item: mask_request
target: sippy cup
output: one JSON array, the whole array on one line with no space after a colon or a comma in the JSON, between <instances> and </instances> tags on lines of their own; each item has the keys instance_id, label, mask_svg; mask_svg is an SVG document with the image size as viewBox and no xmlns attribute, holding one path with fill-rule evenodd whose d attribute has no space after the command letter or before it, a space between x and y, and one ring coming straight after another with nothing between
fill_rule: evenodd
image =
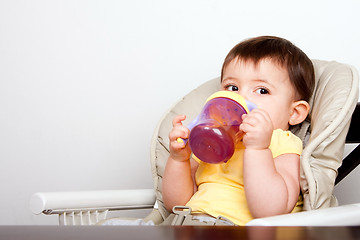
<instances>
[{"instance_id":1,"label":"sippy cup","mask_svg":"<svg viewBox=\"0 0 360 240\"><path fill-rule=\"evenodd\" d=\"M188 126L190 133L188 141L191 149L194 155L201 160L208 163L216 163L227 162L232 156L235 150L236 141L242 140L236 135L239 131L239 126L242 122L242 115L247 113L256 107L254 104L247 101L237 93L228 91L219 91L210 96L207 100L200 114Z\"/></svg>"}]
</instances>

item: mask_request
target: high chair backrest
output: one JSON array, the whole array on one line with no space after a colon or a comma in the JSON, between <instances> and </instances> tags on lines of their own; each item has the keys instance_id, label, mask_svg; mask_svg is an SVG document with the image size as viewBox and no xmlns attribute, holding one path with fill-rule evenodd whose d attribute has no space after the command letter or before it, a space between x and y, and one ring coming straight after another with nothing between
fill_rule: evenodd
<instances>
[{"instance_id":1,"label":"high chair backrest","mask_svg":"<svg viewBox=\"0 0 360 240\"><path fill-rule=\"evenodd\" d=\"M301 159L301 188L304 199L304 210L323 208L337 205L336 199L332 194L337 171L342 161L346 135L348 130L352 113L358 100L358 93L359 79L357 71L351 66L335 62L313 60L315 71L316 84L314 93L310 102L311 110L306 121L291 130L303 140L305 146ZM151 161L154 184L159 212L165 218L169 214L164 206L162 198L162 178L167 160L169 155L169 142L168 135L172 127L172 121L175 116L184 113L187 117L183 124L186 125L198 115L202 108L207 98L213 93L220 90L220 78L215 78L203 84L185 96L168 111L159 122L153 136L151 148Z\"/></svg>"}]
</instances>

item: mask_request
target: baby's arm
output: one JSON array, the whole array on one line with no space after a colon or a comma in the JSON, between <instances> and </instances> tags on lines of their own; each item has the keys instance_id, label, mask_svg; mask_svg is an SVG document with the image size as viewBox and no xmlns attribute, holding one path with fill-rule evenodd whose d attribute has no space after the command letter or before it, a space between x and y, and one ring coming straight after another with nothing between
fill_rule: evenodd
<instances>
[{"instance_id":1,"label":"baby's arm","mask_svg":"<svg viewBox=\"0 0 360 240\"><path fill-rule=\"evenodd\" d=\"M287 213L291 212L297 201L300 192L299 181L300 157L296 154L284 154L279 156L274 159L271 151L269 147L273 130L273 125L267 113L261 109L257 109L248 114L245 118L240 128L244 133L243 142L245 146L244 157L244 182L245 190L248 206L253 217L263 217Z\"/></svg>"},{"instance_id":2,"label":"baby's arm","mask_svg":"<svg viewBox=\"0 0 360 240\"><path fill-rule=\"evenodd\" d=\"M167 209L171 211L173 206L178 205L185 205L191 198L195 191L195 182L194 178L198 163L194 160L190 158L191 151L189 146L177 141L178 138L188 139L189 131L186 127L182 125L181 121L185 120L185 115L181 115L174 118L173 123L173 128L169 135L170 145L170 155L168 159L163 177L162 191L164 203Z\"/></svg>"}]
</instances>

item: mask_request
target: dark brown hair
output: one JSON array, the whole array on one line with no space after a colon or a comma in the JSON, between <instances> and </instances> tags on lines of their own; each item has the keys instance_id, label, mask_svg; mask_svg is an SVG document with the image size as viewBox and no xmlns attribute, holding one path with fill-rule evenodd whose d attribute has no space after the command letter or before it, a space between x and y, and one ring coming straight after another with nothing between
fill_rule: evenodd
<instances>
[{"instance_id":1,"label":"dark brown hair","mask_svg":"<svg viewBox=\"0 0 360 240\"><path fill-rule=\"evenodd\" d=\"M262 59L268 58L277 63L281 66L287 69L290 80L296 91L299 99L309 101L313 92L315 82L314 69L311 61L304 52L289 41L282 38L271 36L261 36L259 37L253 38L243 41L238 44L229 52L224 61L221 73L221 80L222 82L224 70L231 61L235 59L240 59L246 61L253 61L255 65Z\"/></svg>"}]
</instances>

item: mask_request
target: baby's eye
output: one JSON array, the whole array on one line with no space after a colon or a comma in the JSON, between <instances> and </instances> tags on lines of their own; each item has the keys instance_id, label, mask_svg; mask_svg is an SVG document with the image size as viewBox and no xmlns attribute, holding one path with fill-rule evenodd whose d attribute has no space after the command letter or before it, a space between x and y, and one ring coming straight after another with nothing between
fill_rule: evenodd
<instances>
[{"instance_id":1,"label":"baby's eye","mask_svg":"<svg viewBox=\"0 0 360 240\"><path fill-rule=\"evenodd\" d=\"M260 88L256 90L256 93L261 94L267 94L270 92L266 89L264 88Z\"/></svg>"},{"instance_id":2,"label":"baby's eye","mask_svg":"<svg viewBox=\"0 0 360 240\"><path fill-rule=\"evenodd\" d=\"M225 90L232 91L238 91L239 90L237 86L233 85L230 85L225 87L227 89Z\"/></svg>"}]
</instances>

